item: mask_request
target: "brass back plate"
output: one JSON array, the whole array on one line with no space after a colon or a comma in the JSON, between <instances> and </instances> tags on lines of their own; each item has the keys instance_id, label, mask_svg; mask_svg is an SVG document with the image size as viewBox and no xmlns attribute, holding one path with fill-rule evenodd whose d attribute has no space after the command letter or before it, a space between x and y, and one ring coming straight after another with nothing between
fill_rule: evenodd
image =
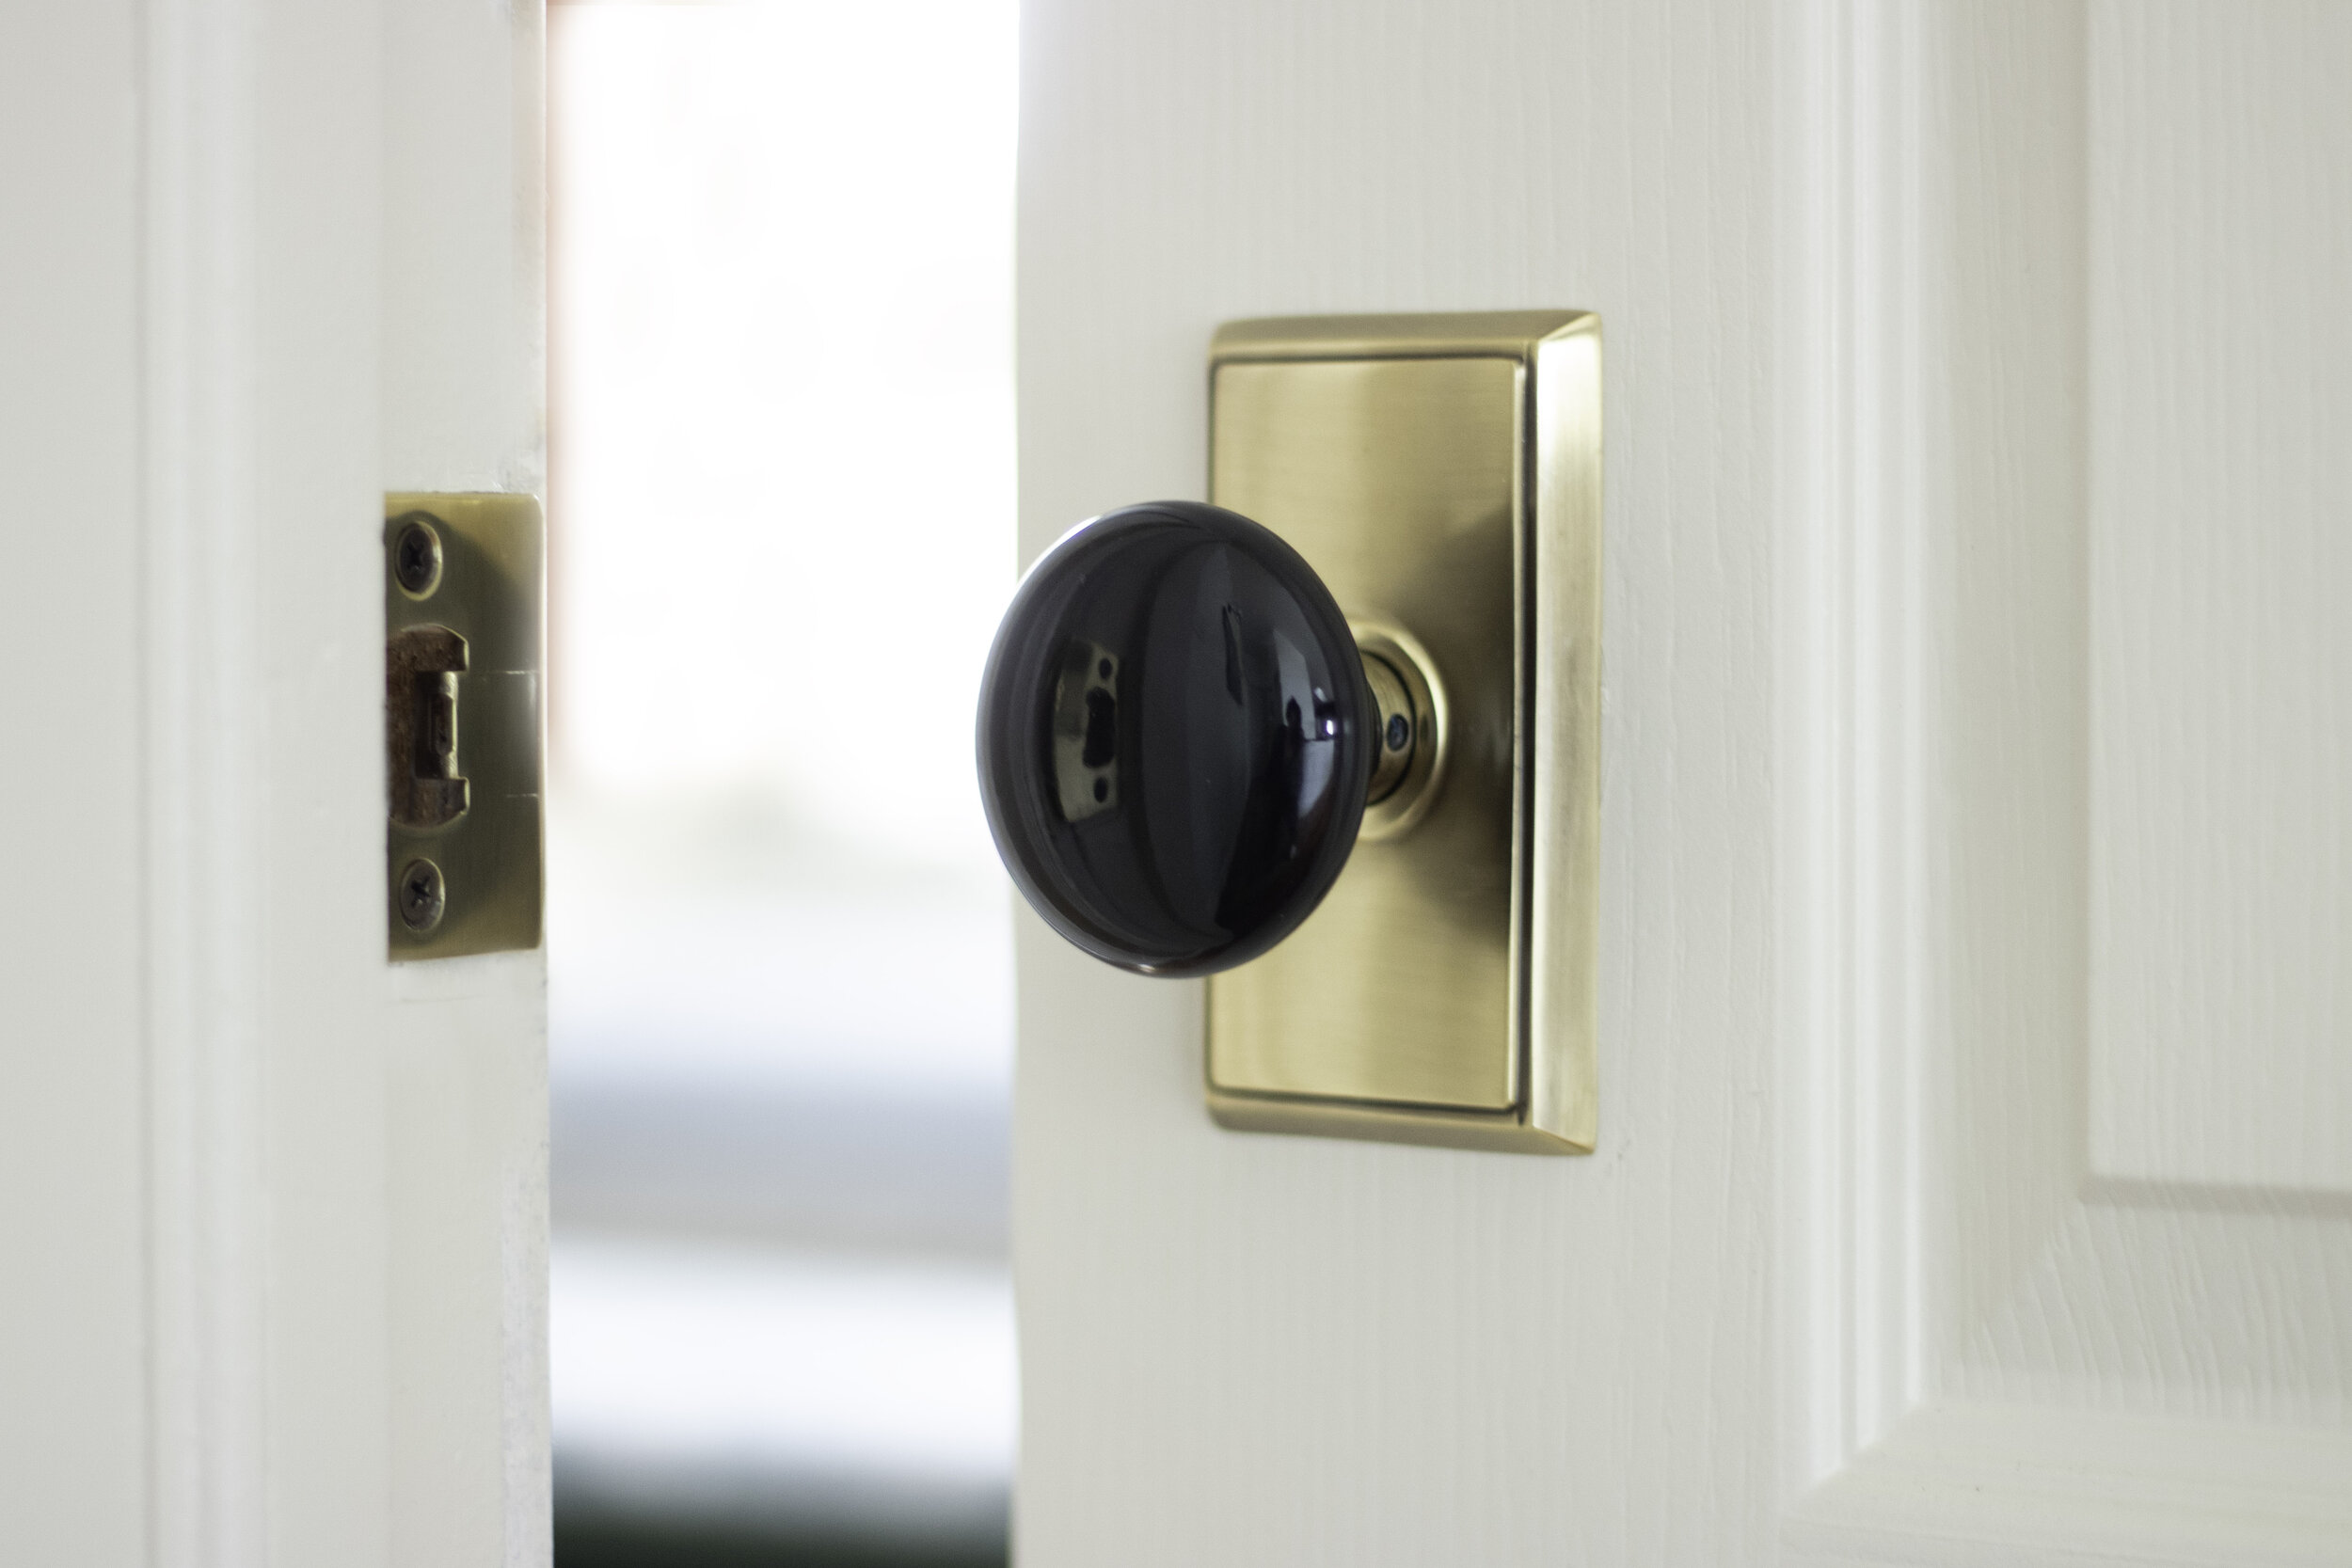
<instances>
[{"instance_id":1,"label":"brass back plate","mask_svg":"<svg viewBox=\"0 0 2352 1568\"><path fill-rule=\"evenodd\" d=\"M464 809L449 819L420 828L387 817L388 952L394 961L533 948L541 942L544 874L542 804L544 534L540 505L533 496L501 494L398 494L386 497L385 597L388 664L408 627L443 627L463 641L464 668L453 675L453 772L463 777ZM404 876L421 862L437 872L442 903L437 917L421 931L402 912ZM411 519L423 521L439 546L438 570L409 576L429 585L417 593L402 584L401 540ZM414 768L411 733L426 725L388 711L388 772ZM409 700L406 692L388 691L388 705Z\"/></svg>"},{"instance_id":2,"label":"brass back plate","mask_svg":"<svg viewBox=\"0 0 2352 1568\"><path fill-rule=\"evenodd\" d=\"M1599 359L1597 318L1569 312L1279 320L1233 324L1212 347L1211 499L1280 532L1324 578L1351 621L1399 627L1424 647L1448 693L1442 791L1419 822L1394 837L1360 839L1342 878L1314 914L1273 953L1209 982L1207 1070L1211 1112L1225 1126L1552 1152L1589 1151L1594 1138L1593 945L1597 840Z\"/></svg>"}]
</instances>

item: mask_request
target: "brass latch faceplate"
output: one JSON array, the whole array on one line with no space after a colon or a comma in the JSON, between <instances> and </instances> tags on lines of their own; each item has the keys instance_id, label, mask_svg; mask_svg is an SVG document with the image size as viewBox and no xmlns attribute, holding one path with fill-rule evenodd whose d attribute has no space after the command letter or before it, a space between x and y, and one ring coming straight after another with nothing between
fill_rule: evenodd
<instances>
[{"instance_id":1,"label":"brass latch faceplate","mask_svg":"<svg viewBox=\"0 0 2352 1568\"><path fill-rule=\"evenodd\" d=\"M388 954L394 961L534 948L541 941L544 862L542 804L544 534L541 507L533 496L496 494L388 495L385 528L387 855Z\"/></svg>"}]
</instances>

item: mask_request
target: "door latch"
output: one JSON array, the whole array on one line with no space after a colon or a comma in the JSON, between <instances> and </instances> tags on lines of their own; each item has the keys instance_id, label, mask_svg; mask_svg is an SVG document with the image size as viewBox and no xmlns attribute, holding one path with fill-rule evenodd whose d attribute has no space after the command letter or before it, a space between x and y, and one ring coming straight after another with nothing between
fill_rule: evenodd
<instances>
[{"instance_id":1,"label":"door latch","mask_svg":"<svg viewBox=\"0 0 2352 1568\"><path fill-rule=\"evenodd\" d=\"M387 856L388 954L395 961L536 947L541 940L543 890L542 735L543 523L538 501L528 495L389 495L385 528Z\"/></svg>"}]
</instances>

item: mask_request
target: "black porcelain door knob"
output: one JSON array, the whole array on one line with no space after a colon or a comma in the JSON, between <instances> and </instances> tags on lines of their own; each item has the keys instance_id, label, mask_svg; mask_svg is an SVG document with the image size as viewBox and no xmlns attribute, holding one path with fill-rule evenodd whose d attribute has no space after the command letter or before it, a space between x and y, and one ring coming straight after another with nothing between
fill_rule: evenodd
<instances>
[{"instance_id":1,"label":"black porcelain door knob","mask_svg":"<svg viewBox=\"0 0 2352 1568\"><path fill-rule=\"evenodd\" d=\"M1267 529L1229 510L1190 502L1156 502L1111 511L1074 529L1038 561L1019 588L994 641L984 676L977 721L978 774L990 827L1009 873L1039 914L1076 945L1112 964L1152 975L1199 975L1232 967L1264 952L1308 918L1340 874L1355 843L1389 726L1342 610L1304 559Z\"/></svg>"}]
</instances>

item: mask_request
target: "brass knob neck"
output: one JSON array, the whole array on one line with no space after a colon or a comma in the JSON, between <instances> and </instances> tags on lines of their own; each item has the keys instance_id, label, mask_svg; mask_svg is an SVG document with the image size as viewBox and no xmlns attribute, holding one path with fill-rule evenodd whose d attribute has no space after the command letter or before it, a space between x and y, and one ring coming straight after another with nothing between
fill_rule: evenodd
<instances>
[{"instance_id":1,"label":"brass knob neck","mask_svg":"<svg viewBox=\"0 0 2352 1568\"><path fill-rule=\"evenodd\" d=\"M1365 815L1359 834L1359 841L1391 838L1408 831L1434 808L1445 777L1447 738L1445 689L1425 649L1399 626L1357 621L1351 625L1372 698L1376 725Z\"/></svg>"},{"instance_id":2,"label":"brass knob neck","mask_svg":"<svg viewBox=\"0 0 2352 1568\"><path fill-rule=\"evenodd\" d=\"M1401 674L1381 657L1365 653L1361 663L1374 698L1374 724L1375 740L1367 804L1377 804L1393 795L1409 771L1419 729L1410 694Z\"/></svg>"}]
</instances>

